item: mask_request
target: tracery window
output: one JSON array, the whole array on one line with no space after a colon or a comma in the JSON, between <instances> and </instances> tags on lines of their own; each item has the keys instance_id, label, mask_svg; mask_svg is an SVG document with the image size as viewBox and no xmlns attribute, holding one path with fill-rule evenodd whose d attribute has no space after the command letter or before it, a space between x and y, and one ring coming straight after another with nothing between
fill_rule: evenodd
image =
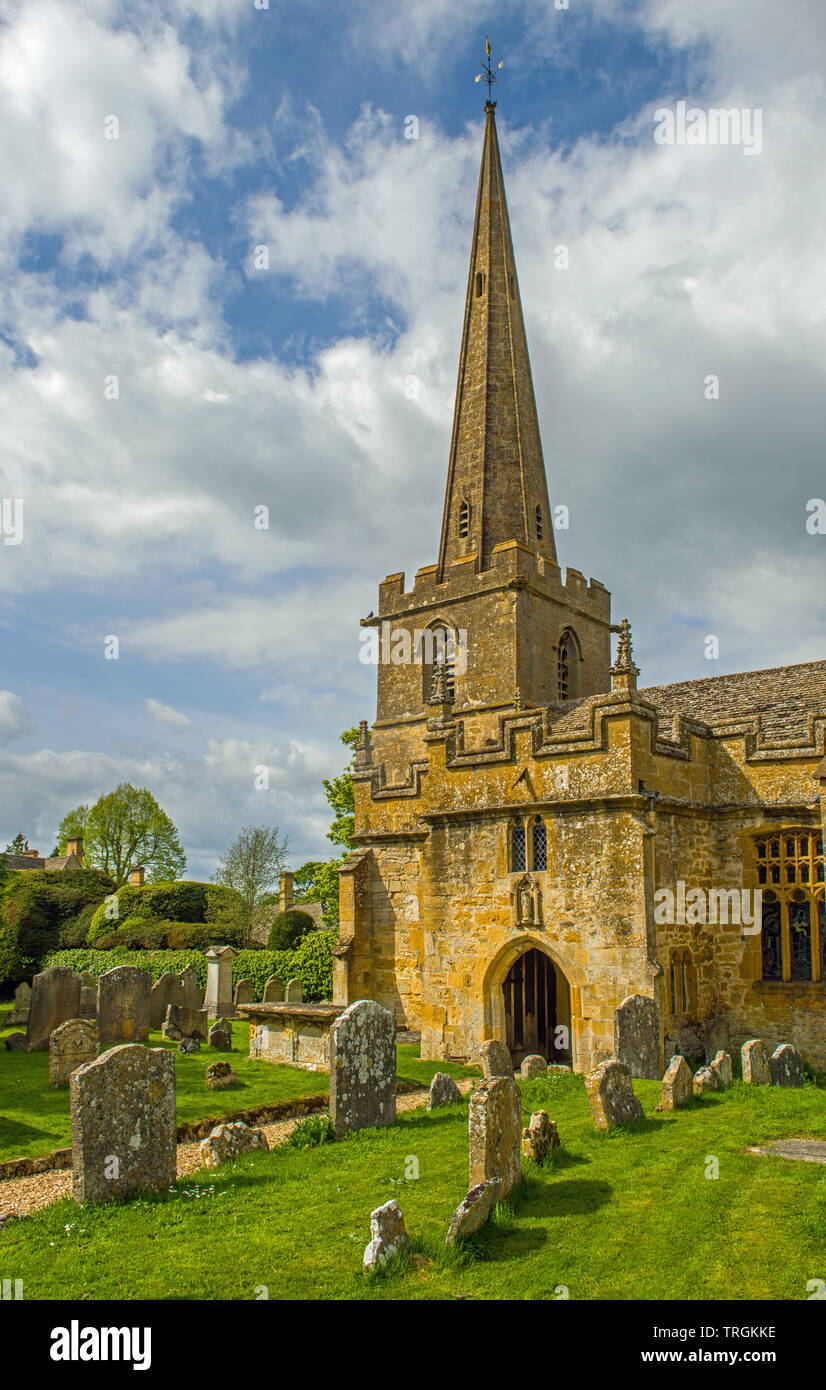
<instances>
[{"instance_id":1,"label":"tracery window","mask_svg":"<svg viewBox=\"0 0 826 1390\"><path fill-rule=\"evenodd\" d=\"M758 885L763 888L762 909L762 979L769 981L826 981L826 920L824 913L825 866L823 836L817 831L785 830L779 833L761 837L755 842L756 876Z\"/></svg>"},{"instance_id":2,"label":"tracery window","mask_svg":"<svg viewBox=\"0 0 826 1390\"><path fill-rule=\"evenodd\" d=\"M526 854L526 836L525 827L521 820L516 820L511 829L511 872L523 872L527 869Z\"/></svg>"},{"instance_id":3,"label":"tracery window","mask_svg":"<svg viewBox=\"0 0 826 1390\"><path fill-rule=\"evenodd\" d=\"M560 701L574 698L578 695L577 682L577 669L579 659L577 641L572 629L568 628L561 635L557 650L558 690L558 697Z\"/></svg>"},{"instance_id":4,"label":"tracery window","mask_svg":"<svg viewBox=\"0 0 826 1390\"><path fill-rule=\"evenodd\" d=\"M692 998L692 973L691 954L688 949L672 952L670 972L672 1014L682 1014L690 1011Z\"/></svg>"},{"instance_id":5,"label":"tracery window","mask_svg":"<svg viewBox=\"0 0 826 1390\"><path fill-rule=\"evenodd\" d=\"M545 871L547 867L547 836L546 827L538 815L533 824L533 831L532 835L533 843L533 870L538 871Z\"/></svg>"}]
</instances>

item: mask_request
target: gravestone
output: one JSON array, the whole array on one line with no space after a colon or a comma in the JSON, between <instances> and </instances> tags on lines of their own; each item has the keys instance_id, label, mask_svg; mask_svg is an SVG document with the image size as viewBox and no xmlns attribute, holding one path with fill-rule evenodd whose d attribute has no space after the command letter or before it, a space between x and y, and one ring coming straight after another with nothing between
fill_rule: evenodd
<instances>
[{"instance_id":1,"label":"gravestone","mask_svg":"<svg viewBox=\"0 0 826 1390\"><path fill-rule=\"evenodd\" d=\"M529 1079L538 1076L547 1075L548 1069L548 1065L546 1059L538 1055L528 1055L523 1060L520 1069L520 1074L523 1079Z\"/></svg>"},{"instance_id":2,"label":"gravestone","mask_svg":"<svg viewBox=\"0 0 826 1390\"><path fill-rule=\"evenodd\" d=\"M178 1052L183 1055L193 1055L199 1053L201 1048L201 1038L197 1035L189 1035L182 1038L178 1044Z\"/></svg>"},{"instance_id":3,"label":"gravestone","mask_svg":"<svg viewBox=\"0 0 826 1390\"><path fill-rule=\"evenodd\" d=\"M396 1027L394 1015L371 999L353 1002L333 1023L330 1031L329 1054L330 1075L329 1110L337 1138L349 1130L394 1124L396 1117L396 1056L395 1045Z\"/></svg>"},{"instance_id":4,"label":"gravestone","mask_svg":"<svg viewBox=\"0 0 826 1390\"><path fill-rule=\"evenodd\" d=\"M731 1057L729 1053L722 1050L718 1050L710 1066L717 1072L720 1082L720 1089L726 1089L732 1086L733 1082L733 1073Z\"/></svg>"},{"instance_id":5,"label":"gravestone","mask_svg":"<svg viewBox=\"0 0 826 1390\"><path fill-rule=\"evenodd\" d=\"M699 1068L693 1079L693 1093L695 1097L721 1090L722 1086L719 1072L711 1066Z\"/></svg>"},{"instance_id":6,"label":"gravestone","mask_svg":"<svg viewBox=\"0 0 826 1390\"><path fill-rule=\"evenodd\" d=\"M805 1077L802 1057L797 1048L787 1043L778 1046L769 1060L771 1079L771 1085L786 1088L799 1088L804 1085Z\"/></svg>"},{"instance_id":7,"label":"gravestone","mask_svg":"<svg viewBox=\"0 0 826 1390\"><path fill-rule=\"evenodd\" d=\"M6 1050L14 1052L26 1052L28 1047L25 1033L16 1032L8 1035L4 1040Z\"/></svg>"},{"instance_id":8,"label":"gravestone","mask_svg":"<svg viewBox=\"0 0 826 1390\"><path fill-rule=\"evenodd\" d=\"M209 1018L218 1018L233 1015L235 1011L232 990L232 976L233 962L237 952L231 945L211 946L205 953L207 964L207 984L204 1004Z\"/></svg>"},{"instance_id":9,"label":"gravestone","mask_svg":"<svg viewBox=\"0 0 826 1390\"><path fill-rule=\"evenodd\" d=\"M432 1079L430 1087L427 1107L430 1111L462 1100L462 1093L454 1080L446 1074L437 1072Z\"/></svg>"},{"instance_id":10,"label":"gravestone","mask_svg":"<svg viewBox=\"0 0 826 1390\"><path fill-rule=\"evenodd\" d=\"M217 1051L232 1051L232 1027L230 1019L221 1016L209 1030L208 1037L208 1044Z\"/></svg>"},{"instance_id":11,"label":"gravestone","mask_svg":"<svg viewBox=\"0 0 826 1390\"><path fill-rule=\"evenodd\" d=\"M197 1010L202 1010L204 1003L203 993L199 984L197 972L194 966L190 963L185 968L180 977L181 985L181 994L180 1003L182 1007Z\"/></svg>"},{"instance_id":12,"label":"gravestone","mask_svg":"<svg viewBox=\"0 0 826 1390\"><path fill-rule=\"evenodd\" d=\"M529 1125L522 1130L522 1138L521 1149L522 1155L540 1166L552 1150L561 1147L556 1123L550 1119L546 1111L541 1110L531 1114Z\"/></svg>"},{"instance_id":13,"label":"gravestone","mask_svg":"<svg viewBox=\"0 0 826 1390\"><path fill-rule=\"evenodd\" d=\"M240 1004L250 1003L254 1002L254 985L252 980L247 977L237 982L234 992L234 1003L236 1007Z\"/></svg>"},{"instance_id":14,"label":"gravestone","mask_svg":"<svg viewBox=\"0 0 826 1390\"><path fill-rule=\"evenodd\" d=\"M760 1085L771 1085L771 1074L764 1044L761 1039L752 1039L743 1044L741 1052L743 1084Z\"/></svg>"},{"instance_id":15,"label":"gravestone","mask_svg":"<svg viewBox=\"0 0 826 1390\"><path fill-rule=\"evenodd\" d=\"M658 1080L662 1074L661 1059L659 1012L655 1001L647 996L636 994L625 998L614 1013L614 1050L616 1059L627 1067L632 1077Z\"/></svg>"},{"instance_id":16,"label":"gravestone","mask_svg":"<svg viewBox=\"0 0 826 1390\"><path fill-rule=\"evenodd\" d=\"M97 991L96 987L82 986L80 992L79 1015L82 1019L93 1020L97 1018Z\"/></svg>"},{"instance_id":17,"label":"gravestone","mask_svg":"<svg viewBox=\"0 0 826 1390\"><path fill-rule=\"evenodd\" d=\"M52 967L34 976L26 1032L28 1051L44 1051L48 1049L51 1034L60 1024L79 1016L81 983L79 975L67 967Z\"/></svg>"},{"instance_id":18,"label":"gravestone","mask_svg":"<svg viewBox=\"0 0 826 1390\"><path fill-rule=\"evenodd\" d=\"M191 1008L180 1005L169 1005L162 1031L164 1038L171 1041L180 1041L187 1037L197 1036L205 1041L207 1037L208 1023L206 1010Z\"/></svg>"},{"instance_id":19,"label":"gravestone","mask_svg":"<svg viewBox=\"0 0 826 1390\"><path fill-rule=\"evenodd\" d=\"M150 996L150 1029L160 1029L165 1021L167 1008L171 1004L179 1005L183 1003L184 990L179 976L171 971L165 971L152 986Z\"/></svg>"},{"instance_id":20,"label":"gravestone","mask_svg":"<svg viewBox=\"0 0 826 1390\"><path fill-rule=\"evenodd\" d=\"M586 1076L586 1089L596 1130L606 1130L641 1119L644 1113L640 1102L633 1092L629 1067L611 1057Z\"/></svg>"},{"instance_id":21,"label":"gravestone","mask_svg":"<svg viewBox=\"0 0 826 1390\"><path fill-rule=\"evenodd\" d=\"M485 1077L477 1083L471 1095L469 1107L469 1188L497 1177L502 1181L500 1199L504 1198L521 1180L520 1145L522 1132L520 1091L512 1076Z\"/></svg>"},{"instance_id":22,"label":"gravestone","mask_svg":"<svg viewBox=\"0 0 826 1390\"><path fill-rule=\"evenodd\" d=\"M176 1179L175 1058L169 1051L124 1043L108 1050L101 1057L71 1073L70 1085L73 1177L73 1195L75 1202L111 1200L138 1191L157 1191L167 1189Z\"/></svg>"},{"instance_id":23,"label":"gravestone","mask_svg":"<svg viewBox=\"0 0 826 1390\"><path fill-rule=\"evenodd\" d=\"M95 978L89 971L80 973L81 988L96 988L96 982Z\"/></svg>"},{"instance_id":24,"label":"gravestone","mask_svg":"<svg viewBox=\"0 0 826 1390\"><path fill-rule=\"evenodd\" d=\"M241 1121L216 1125L208 1137L201 1141L199 1149L202 1166L211 1169L217 1168L223 1163L242 1154L256 1149L269 1150L269 1144L262 1129L248 1126Z\"/></svg>"},{"instance_id":25,"label":"gravestone","mask_svg":"<svg viewBox=\"0 0 826 1390\"><path fill-rule=\"evenodd\" d=\"M660 1107L661 1111L671 1111L689 1103L693 1097L693 1077L691 1069L683 1056L675 1056L671 1060L662 1082L662 1096Z\"/></svg>"},{"instance_id":26,"label":"gravestone","mask_svg":"<svg viewBox=\"0 0 826 1390\"><path fill-rule=\"evenodd\" d=\"M371 1212L371 1239L364 1252L363 1263L364 1271L382 1267L395 1256L409 1252L411 1248L402 1213L396 1200L390 1200L381 1207Z\"/></svg>"},{"instance_id":27,"label":"gravestone","mask_svg":"<svg viewBox=\"0 0 826 1390\"><path fill-rule=\"evenodd\" d=\"M229 1062L218 1061L207 1065L205 1076L205 1083L208 1090L220 1090L236 1085L239 1079Z\"/></svg>"},{"instance_id":28,"label":"gravestone","mask_svg":"<svg viewBox=\"0 0 826 1390\"><path fill-rule=\"evenodd\" d=\"M24 980L15 990L13 1007L6 1017L3 1027L16 1026L27 1023L32 991L30 986Z\"/></svg>"},{"instance_id":29,"label":"gravestone","mask_svg":"<svg viewBox=\"0 0 826 1390\"><path fill-rule=\"evenodd\" d=\"M97 1000L97 1020L101 1046L108 1048L119 1042L144 1042L148 1040L150 1000L152 982L148 973L133 966L119 966L102 974L98 979Z\"/></svg>"},{"instance_id":30,"label":"gravestone","mask_svg":"<svg viewBox=\"0 0 826 1390\"><path fill-rule=\"evenodd\" d=\"M498 1200L502 1184L500 1179L494 1178L478 1184L471 1188L454 1213L446 1239L446 1245L451 1246L459 1244L485 1225Z\"/></svg>"},{"instance_id":31,"label":"gravestone","mask_svg":"<svg viewBox=\"0 0 826 1390\"><path fill-rule=\"evenodd\" d=\"M71 1072L97 1059L99 1044L98 1030L95 1024L81 1019L74 1019L61 1024L53 1032L50 1039L49 1058L50 1084L55 1089L68 1087Z\"/></svg>"},{"instance_id":32,"label":"gravestone","mask_svg":"<svg viewBox=\"0 0 826 1390\"><path fill-rule=\"evenodd\" d=\"M479 1064L482 1070L484 1078L505 1077L513 1079L514 1071L513 1063L510 1052L504 1043L497 1039L493 1039L482 1043L479 1052Z\"/></svg>"},{"instance_id":33,"label":"gravestone","mask_svg":"<svg viewBox=\"0 0 826 1390\"><path fill-rule=\"evenodd\" d=\"M285 1002L290 1003L303 1003L303 986L302 981L296 977L287 982L285 990Z\"/></svg>"},{"instance_id":34,"label":"gravestone","mask_svg":"<svg viewBox=\"0 0 826 1390\"><path fill-rule=\"evenodd\" d=\"M267 1003L279 1003L284 1002L284 987L279 977L274 975L269 977L265 983L262 1002Z\"/></svg>"}]
</instances>

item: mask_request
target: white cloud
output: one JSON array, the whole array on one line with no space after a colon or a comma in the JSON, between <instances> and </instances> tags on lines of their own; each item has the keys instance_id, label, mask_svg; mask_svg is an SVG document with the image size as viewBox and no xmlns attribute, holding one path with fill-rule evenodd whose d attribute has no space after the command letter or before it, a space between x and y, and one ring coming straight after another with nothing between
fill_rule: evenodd
<instances>
[{"instance_id":1,"label":"white cloud","mask_svg":"<svg viewBox=\"0 0 826 1390\"><path fill-rule=\"evenodd\" d=\"M145 707L148 716L176 732L180 732L192 725L189 717L169 706L150 697L146 701Z\"/></svg>"},{"instance_id":2,"label":"white cloud","mask_svg":"<svg viewBox=\"0 0 826 1390\"><path fill-rule=\"evenodd\" d=\"M34 723L27 713L19 696L8 690L0 690L0 741L10 741L23 733L31 731L34 727Z\"/></svg>"}]
</instances>

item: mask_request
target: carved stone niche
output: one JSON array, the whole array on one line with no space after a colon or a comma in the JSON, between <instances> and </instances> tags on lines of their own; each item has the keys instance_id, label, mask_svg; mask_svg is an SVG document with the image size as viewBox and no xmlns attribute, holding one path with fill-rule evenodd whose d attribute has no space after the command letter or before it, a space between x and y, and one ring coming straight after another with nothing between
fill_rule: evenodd
<instances>
[{"instance_id":1,"label":"carved stone niche","mask_svg":"<svg viewBox=\"0 0 826 1390\"><path fill-rule=\"evenodd\" d=\"M529 928L541 926L542 921L542 913L541 890L539 883L526 873L515 885L511 892L511 901L514 925L518 928Z\"/></svg>"}]
</instances>

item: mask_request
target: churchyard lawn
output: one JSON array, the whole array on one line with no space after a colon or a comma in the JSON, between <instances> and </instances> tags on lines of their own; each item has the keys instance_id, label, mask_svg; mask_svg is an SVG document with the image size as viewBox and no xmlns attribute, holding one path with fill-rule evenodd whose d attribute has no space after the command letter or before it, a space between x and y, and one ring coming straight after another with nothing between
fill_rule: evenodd
<instances>
[{"instance_id":1,"label":"churchyard lawn","mask_svg":"<svg viewBox=\"0 0 826 1390\"><path fill-rule=\"evenodd\" d=\"M177 1120L181 1125L214 1116L223 1117L260 1106L327 1093L330 1080L326 1072L316 1072L249 1059L249 1024L238 1019L233 1025L233 1053L220 1052L202 1043L200 1052L188 1057L177 1052L177 1044L163 1039L159 1030L150 1032L149 1047L164 1047L176 1052ZM71 1144L68 1088L53 1090L49 1083L49 1051L33 1053L9 1052L2 1046L2 1038L19 1029L0 1029L0 1161L22 1157L37 1157ZM436 1071L444 1070L455 1076L478 1075L478 1069L421 1060L415 1047L398 1047L398 1079L427 1087ZM204 1081L206 1065L217 1060L229 1060L242 1084L225 1091L208 1091Z\"/></svg>"},{"instance_id":2,"label":"churchyard lawn","mask_svg":"<svg viewBox=\"0 0 826 1390\"><path fill-rule=\"evenodd\" d=\"M784 1137L826 1138L826 1093L809 1085L800 1091L735 1085L670 1114L654 1114L661 1090L659 1083L634 1081L646 1117L631 1128L598 1135L593 1126L582 1076L521 1081L524 1120L543 1107L558 1124L563 1146L552 1166L539 1170L525 1163L526 1180L513 1201L460 1256L446 1252L443 1241L453 1211L467 1190L468 1100L431 1113L423 1109L401 1113L392 1128L355 1132L338 1142L304 1150L285 1147L244 1156L212 1173L180 1179L167 1193L81 1209L66 1199L3 1231L4 1275L23 1279L26 1299L256 1299L366 1299L553 1299L656 1299L806 1300L808 1280L826 1279L826 1169L818 1164L751 1156L744 1150ZM365 1280L361 1268L371 1209L396 1197L420 1261Z\"/></svg>"}]
</instances>

